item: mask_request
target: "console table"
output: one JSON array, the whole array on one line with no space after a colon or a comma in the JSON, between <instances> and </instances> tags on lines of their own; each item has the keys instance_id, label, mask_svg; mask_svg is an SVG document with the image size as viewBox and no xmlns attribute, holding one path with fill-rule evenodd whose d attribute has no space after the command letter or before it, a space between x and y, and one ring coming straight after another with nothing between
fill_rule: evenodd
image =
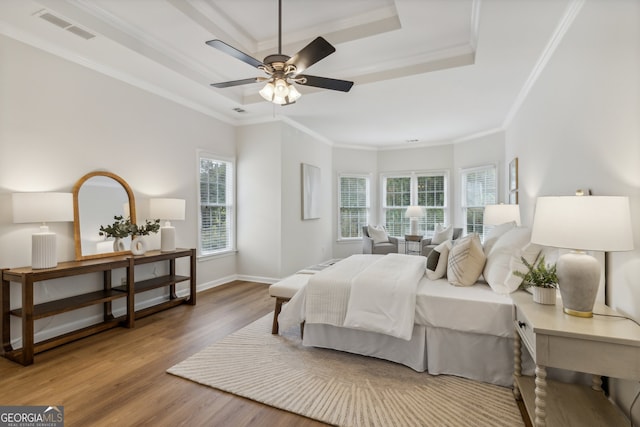
<instances>
[{"instance_id":1,"label":"console table","mask_svg":"<svg viewBox=\"0 0 640 427\"><path fill-rule=\"evenodd\" d=\"M628 422L620 409L608 401L601 388L601 375L640 381L640 327L632 321L619 317L608 317L595 315L591 318L581 318L564 314L560 305L545 305L534 303L531 295L523 291L510 294L515 304L514 393L516 399L524 401L526 409L534 426L628 426ZM575 384L567 384L547 379L546 367L554 367L593 374L592 387ZM535 378L521 376L521 346L523 342L536 365ZM597 304L593 312L614 316L621 316L617 312L601 304Z\"/></svg>"},{"instance_id":2,"label":"console table","mask_svg":"<svg viewBox=\"0 0 640 427\"><path fill-rule=\"evenodd\" d=\"M135 319L184 303L196 305L196 264L195 249L178 249L173 252L150 251L140 256L124 255L88 260L63 262L51 269L33 269L29 267L1 270L2 288L0 294L2 342L2 356L24 365L32 364L34 355L49 349L117 326L134 327ZM103 304L103 321L38 343L34 343L34 321L43 318L98 304ZM102 272L103 289L34 305L34 283L49 280L82 275ZM135 294L162 287L169 287L169 299L151 307L135 312ZM136 282L135 277L135 266L143 264L168 261L170 272L166 275ZM11 344L11 315L22 319L22 348L14 349ZM21 283L21 308L10 310L11 282ZM184 257L190 257L190 276L176 275L175 260ZM116 287L112 287L112 270L126 268L126 284ZM112 301L122 298L126 298L126 312L125 316L115 317L112 313ZM190 292L188 296L178 297L175 291L175 284L186 281L190 281Z\"/></svg>"}]
</instances>

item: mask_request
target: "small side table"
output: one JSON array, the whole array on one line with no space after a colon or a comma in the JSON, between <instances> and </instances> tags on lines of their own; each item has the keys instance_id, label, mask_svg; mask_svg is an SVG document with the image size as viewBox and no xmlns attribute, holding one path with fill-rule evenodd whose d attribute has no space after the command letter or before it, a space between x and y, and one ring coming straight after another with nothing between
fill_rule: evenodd
<instances>
[{"instance_id":1,"label":"small side table","mask_svg":"<svg viewBox=\"0 0 640 427\"><path fill-rule=\"evenodd\" d=\"M633 322L620 316L615 310L597 303L593 313L601 313L606 316L595 315L591 318L574 317L563 313L561 305L545 305L533 303L531 295L519 290L511 295L514 305L514 396L523 401L532 424L537 427L608 426L628 426L628 422L622 412L609 401L601 389L601 375L640 381L640 327ZM593 374L592 387L547 380L547 367L554 367ZM534 378L522 375L521 364L523 347L529 352L536 366Z\"/></svg>"},{"instance_id":2,"label":"small side table","mask_svg":"<svg viewBox=\"0 0 640 427\"><path fill-rule=\"evenodd\" d=\"M423 238L423 235L404 235L405 245L405 254L412 255L421 255L421 247L420 243Z\"/></svg>"}]
</instances>

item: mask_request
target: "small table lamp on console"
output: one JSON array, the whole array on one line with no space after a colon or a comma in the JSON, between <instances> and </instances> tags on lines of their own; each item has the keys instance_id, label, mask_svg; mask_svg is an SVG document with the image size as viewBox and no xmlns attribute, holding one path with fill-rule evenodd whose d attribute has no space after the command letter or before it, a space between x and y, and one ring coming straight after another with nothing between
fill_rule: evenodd
<instances>
[{"instance_id":1,"label":"small table lamp on console","mask_svg":"<svg viewBox=\"0 0 640 427\"><path fill-rule=\"evenodd\" d=\"M531 235L532 243L560 248L571 249L569 253L561 255L557 262L557 275L565 313L581 317L593 317L592 312L599 286L601 269L599 262L584 251L625 251L634 249L628 197L606 196L562 196L560 197L538 197Z\"/></svg>"},{"instance_id":2,"label":"small table lamp on console","mask_svg":"<svg viewBox=\"0 0 640 427\"><path fill-rule=\"evenodd\" d=\"M12 193L13 223L42 223L40 231L32 235L32 269L38 269L53 268L57 266L56 240L56 233L50 232L46 222L69 222L74 220L73 207L73 193L58 193L54 192L34 193Z\"/></svg>"},{"instance_id":3,"label":"small table lamp on console","mask_svg":"<svg viewBox=\"0 0 640 427\"><path fill-rule=\"evenodd\" d=\"M166 220L165 224L160 228L161 234L161 252L171 252L176 250L175 242L175 228L171 225L170 220L185 220L185 200L181 199L163 198L157 198L155 199L150 199L150 216L154 218L159 218L162 220Z\"/></svg>"},{"instance_id":4,"label":"small table lamp on console","mask_svg":"<svg viewBox=\"0 0 640 427\"><path fill-rule=\"evenodd\" d=\"M409 235L418 235L418 219L425 216L425 211L424 207L420 206L409 206L405 213L405 217L410 218L410 230Z\"/></svg>"}]
</instances>

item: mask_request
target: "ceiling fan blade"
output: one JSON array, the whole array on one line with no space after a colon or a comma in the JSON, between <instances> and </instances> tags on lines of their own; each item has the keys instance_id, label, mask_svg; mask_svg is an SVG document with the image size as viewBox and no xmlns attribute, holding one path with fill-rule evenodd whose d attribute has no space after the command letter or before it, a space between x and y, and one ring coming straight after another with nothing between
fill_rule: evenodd
<instances>
[{"instance_id":1,"label":"ceiling fan blade","mask_svg":"<svg viewBox=\"0 0 640 427\"><path fill-rule=\"evenodd\" d=\"M296 77L296 81L299 79L307 79L304 83L300 82L299 84L309 86L339 91L347 92L350 90L354 83L350 81L341 80L322 77L307 75L299 75Z\"/></svg>"},{"instance_id":2,"label":"ceiling fan blade","mask_svg":"<svg viewBox=\"0 0 640 427\"><path fill-rule=\"evenodd\" d=\"M257 77L253 77L255 78L250 78L238 80L216 83L211 84L211 86L218 88L223 88L237 86L246 84L255 83L261 81L261 79Z\"/></svg>"},{"instance_id":3,"label":"ceiling fan blade","mask_svg":"<svg viewBox=\"0 0 640 427\"><path fill-rule=\"evenodd\" d=\"M311 66L336 51L336 49L322 37L318 37L310 43L292 57L285 63L288 65L296 65L296 74L303 72L307 68Z\"/></svg>"},{"instance_id":4,"label":"ceiling fan blade","mask_svg":"<svg viewBox=\"0 0 640 427\"><path fill-rule=\"evenodd\" d=\"M234 57L252 66L257 68L264 65L262 62L239 50L233 47L218 39L214 39L206 42L206 44L225 53Z\"/></svg>"}]
</instances>

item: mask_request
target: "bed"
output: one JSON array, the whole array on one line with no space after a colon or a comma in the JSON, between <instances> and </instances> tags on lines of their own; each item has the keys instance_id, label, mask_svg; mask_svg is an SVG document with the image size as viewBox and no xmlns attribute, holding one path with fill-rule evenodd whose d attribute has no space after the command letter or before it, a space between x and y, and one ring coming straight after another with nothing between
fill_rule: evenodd
<instances>
[{"instance_id":1,"label":"bed","mask_svg":"<svg viewBox=\"0 0 640 427\"><path fill-rule=\"evenodd\" d=\"M315 275L286 305L279 317L280 326L286 328L305 322L303 340L304 345L334 349L388 360L405 365L419 372L427 371L431 374L449 374L503 386L511 386L513 382L513 304L508 294L497 293L487 282L478 281L471 286L452 286L446 278L431 280L423 273L415 280L415 309L412 313L410 334L402 337L392 333L369 330L365 327L349 325L340 318L317 318L308 309L311 297L315 298L312 283L321 284L335 286L335 280L331 279L332 269L340 269L343 263L375 265L376 257L387 257L391 255L354 255ZM325 298L321 305L323 310L335 311L336 303ZM527 374L533 371L533 362L524 354L524 370ZM413 273L392 280L407 281ZM397 257L424 258L407 255L393 255Z\"/></svg>"}]
</instances>

